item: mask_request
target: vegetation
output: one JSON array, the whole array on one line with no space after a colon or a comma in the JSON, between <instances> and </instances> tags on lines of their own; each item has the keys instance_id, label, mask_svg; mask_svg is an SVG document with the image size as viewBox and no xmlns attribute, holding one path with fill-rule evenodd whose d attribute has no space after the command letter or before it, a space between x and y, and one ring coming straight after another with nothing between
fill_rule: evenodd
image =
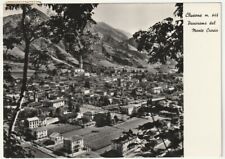
<instances>
[{"instance_id":1,"label":"vegetation","mask_svg":"<svg viewBox=\"0 0 225 159\"><path fill-rule=\"evenodd\" d=\"M49 21L41 21L33 11L36 9L30 4L7 4L5 8L7 10L15 10L22 9L22 14L21 18L20 23L16 29L16 35L12 35L18 37L18 39L14 39L11 37L7 37L7 39L4 39L4 45L8 48L6 49L11 49L14 45L22 42L24 45L24 50L25 54L24 59L23 75L20 96L19 100L18 100L16 109L12 116L11 122L9 125L8 134L5 134L4 139L5 156L10 155L7 157L12 157L17 154L20 153L17 157L26 157L26 155L23 151L19 152L20 149L14 149L17 151L10 151L13 145L12 142L16 142L12 136L14 132L17 119L21 109L27 88L27 74L29 61L29 57L31 53L31 46L32 42L33 42L41 37L45 37L46 35L50 36L50 38L54 37L63 38L60 36L64 35L65 36L64 32L60 32L54 33L60 28L60 24L69 24L64 26L66 33L70 28L76 39L80 39L81 30L83 30L87 23L87 21L91 20L92 11L98 4L86 4L62 5L64 4L56 5L47 5L58 14L56 16L52 16ZM47 52L40 50L37 57L34 52L33 58L37 68L44 62L39 60L49 56L46 55ZM59 28L54 30L51 27L48 31L47 25L53 23L52 27L59 27ZM63 20L63 23L59 22L58 20ZM48 32L51 34L45 34ZM80 34L74 34L78 32ZM8 152L12 152L8 154Z\"/></svg>"},{"instance_id":2,"label":"vegetation","mask_svg":"<svg viewBox=\"0 0 225 159\"><path fill-rule=\"evenodd\" d=\"M181 3L177 3L176 5L176 9L174 13L179 19L174 22L173 18L169 17L160 22L157 23L150 27L147 31L143 31L141 30L137 32L133 35L134 38L138 44L138 50L142 51L143 50L147 51L149 55L149 62L154 63L160 62L160 63L164 64L169 60L167 59L172 59L176 61L177 63L176 67L177 67L179 72L183 72L183 18L183 4Z\"/></svg>"},{"instance_id":3,"label":"vegetation","mask_svg":"<svg viewBox=\"0 0 225 159\"><path fill-rule=\"evenodd\" d=\"M53 45L57 44L64 43L65 49L70 55L79 59L81 68L83 68L83 59L87 54L93 53L93 43L97 42L99 37L88 30L87 24L96 24L92 17L93 11L97 6L97 4L53 4L45 5L57 13L46 19L40 19L36 11L35 7L30 4L14 4L16 5L7 4L5 10L23 10L20 19L19 24L15 30L15 35L6 36L3 42L6 49L6 58L8 50L13 49L16 44L24 49L23 72L22 83L17 83L20 87L20 95L18 100L14 97L13 102L16 103L16 109L4 109L4 120L8 121L4 127L4 157L32 157L31 153L24 150L18 137L23 132L22 128L22 124L18 122L18 118L23 119L30 117L36 116L40 117L43 112L37 109L30 109L25 107L23 112L21 107L27 105L23 103L28 90L36 91L34 88L27 88L28 82L27 73L28 75L28 67L31 63L37 72L42 66L48 67L48 62L52 58L50 53L46 48L42 47L34 49L34 42L49 39L47 42ZM167 18L151 27L148 31L140 31L134 34L134 38L138 41L138 50L144 50L148 52L150 56L150 62L156 63L157 62L166 63L168 59L173 59L177 61L177 66L179 72L183 72L183 63L182 24L182 4L176 4L177 8L175 14L181 18L174 23L172 18ZM183 140L183 130L182 123L178 129L166 131L166 123L154 120L154 114L160 114L162 110L179 116L179 111L174 108L166 108L160 105L149 107L143 107L139 110L139 114L150 113L153 121L138 129L145 132L137 137L146 141L142 148L143 152L151 152L152 157L160 154L153 149L157 143L155 140L150 140L151 136L147 130L155 127L158 133L157 137L161 138L169 157L174 154L181 154L181 150L178 148ZM59 108L53 110L50 116L54 117L56 116L60 118L60 122L67 123L69 119L77 117L81 105L85 103L85 97L79 95L75 96L75 90L76 86L71 86L72 94L76 97L73 99L69 95L68 102L68 108L71 113L65 114L63 109ZM145 98L145 90L153 86L157 86L157 84L146 84L143 80L166 82L174 80L172 76L168 78L161 74L153 76L151 75L148 76L140 71L135 78L141 82L134 87L140 86L141 90L134 88L131 93L125 92L137 99ZM112 126L112 117L110 112L96 115L94 119L97 127L108 126ZM14 79L11 75L11 67L4 64L4 92L8 89L6 82L13 83ZM118 88L115 93L114 97L123 97L120 101L120 105L127 105L129 101L124 98L126 98L124 89L120 81ZM126 52L122 51L118 48L114 57L108 57L132 66L132 62L126 59L117 58L123 53L124 58L128 56ZM97 102L96 106L106 106L112 103L109 97L101 95L100 97L92 100ZM116 71L113 69L106 70L106 66L101 68L90 68L99 75L105 74L110 75ZM39 78L37 73L31 78L41 80L40 85L44 86L46 83L44 78ZM62 76L56 68L48 72L54 76ZM89 80L82 81L85 88L90 89L92 85ZM27 140L32 141L31 133L26 131ZM179 83L175 90L183 90L182 83ZM65 88L58 87L60 97ZM113 116L115 123L119 123L119 117ZM171 145L165 145L165 140L171 140ZM44 144L49 145L53 144L50 140ZM113 86L104 84L110 89ZM82 122L89 122L85 118ZM182 98L178 101L183 104ZM174 118L174 123L178 122ZM135 146L131 144L130 147ZM125 68L123 71L126 72Z\"/></svg>"}]
</instances>

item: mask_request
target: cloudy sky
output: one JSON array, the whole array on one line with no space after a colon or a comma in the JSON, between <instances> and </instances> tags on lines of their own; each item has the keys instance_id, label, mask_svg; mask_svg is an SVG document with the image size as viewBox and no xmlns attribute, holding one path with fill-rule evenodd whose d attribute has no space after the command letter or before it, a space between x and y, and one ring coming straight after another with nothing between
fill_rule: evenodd
<instances>
[{"instance_id":1,"label":"cloudy sky","mask_svg":"<svg viewBox=\"0 0 225 159\"><path fill-rule=\"evenodd\" d=\"M98 22L104 22L110 25L115 28L123 30L131 34L132 34L141 29L145 30L157 22L162 20L168 17L173 17L173 13L175 9L175 4L173 3L159 3L131 4L127 4L129 3L121 4L106 4L103 3L98 5L98 6L94 11L93 19L94 19ZM12 14L19 13L22 11L4 11L4 16L5 16ZM41 7L37 7L37 8L46 13L48 13L47 12L46 8Z\"/></svg>"},{"instance_id":2,"label":"cloudy sky","mask_svg":"<svg viewBox=\"0 0 225 159\"><path fill-rule=\"evenodd\" d=\"M132 34L141 29L145 30L146 29L157 22L162 20L168 17L173 17L173 13L175 9L175 4L173 3L168 4L164 3L158 4L149 4L145 3L147 4L99 4L97 8L95 9L93 17L97 22L104 22L116 28L121 29L128 32Z\"/></svg>"}]
</instances>

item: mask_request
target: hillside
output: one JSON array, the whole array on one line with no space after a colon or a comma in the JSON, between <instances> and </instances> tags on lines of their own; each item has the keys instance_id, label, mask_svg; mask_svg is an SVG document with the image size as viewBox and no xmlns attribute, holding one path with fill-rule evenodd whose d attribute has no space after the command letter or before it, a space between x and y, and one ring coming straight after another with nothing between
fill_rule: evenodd
<instances>
[{"instance_id":1,"label":"hillside","mask_svg":"<svg viewBox=\"0 0 225 159\"><path fill-rule=\"evenodd\" d=\"M147 55L143 53L138 52L136 48L137 45L133 39L129 37L129 34L124 31L119 30L114 28L103 22L100 22L95 25L89 25L87 26L90 31L96 33L101 36L99 43L95 44L93 53L88 54L84 61L84 65L104 66L109 67L122 67L126 66L130 67L147 68L153 72L157 71L152 66L147 63ZM51 43L48 39L41 38L34 41L31 46L31 51L37 49L43 49L48 50L48 54L51 58L50 62L52 67L53 68L57 68L58 64L62 64L69 67L78 67L79 63L75 56L73 56L65 51L65 47L62 41L60 43L56 44ZM4 26L3 25L4 37L12 36L11 35L16 32L16 27L18 26L21 16L20 14L11 15L3 18L3 22ZM24 54L23 50L24 48L23 44L20 45L7 52L11 55L11 59L4 59L4 63L6 60L9 64L11 60L16 63L21 63L23 60ZM31 14L33 14L39 17L41 21L47 20L49 17L42 12L36 9L35 8ZM32 69L31 65L29 69Z\"/></svg>"}]
</instances>

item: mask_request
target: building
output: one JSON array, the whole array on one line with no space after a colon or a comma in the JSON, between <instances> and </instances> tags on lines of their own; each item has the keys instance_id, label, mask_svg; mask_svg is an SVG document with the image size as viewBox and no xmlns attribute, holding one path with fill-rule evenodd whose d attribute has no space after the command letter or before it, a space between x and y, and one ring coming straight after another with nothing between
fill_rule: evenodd
<instances>
[{"instance_id":1,"label":"building","mask_svg":"<svg viewBox=\"0 0 225 159\"><path fill-rule=\"evenodd\" d=\"M33 118L28 118L26 119L26 123L27 127L31 129L39 127L40 123L38 122L40 122L38 117L31 117Z\"/></svg>"},{"instance_id":2,"label":"building","mask_svg":"<svg viewBox=\"0 0 225 159\"><path fill-rule=\"evenodd\" d=\"M39 117L39 126L46 126L47 125L47 121L45 117L41 118L43 117Z\"/></svg>"},{"instance_id":3,"label":"building","mask_svg":"<svg viewBox=\"0 0 225 159\"><path fill-rule=\"evenodd\" d=\"M46 102L46 106L48 107L52 107L57 108L62 107L66 104L65 103L64 99L60 98L62 99L49 100Z\"/></svg>"},{"instance_id":4,"label":"building","mask_svg":"<svg viewBox=\"0 0 225 159\"><path fill-rule=\"evenodd\" d=\"M112 150L113 150L117 151L120 155L124 155L129 152L133 150L134 150L135 147L131 145L133 144L131 143L135 143L136 139L136 137L125 134L125 135L122 136L116 139L112 140L112 142L111 146Z\"/></svg>"},{"instance_id":5,"label":"building","mask_svg":"<svg viewBox=\"0 0 225 159\"><path fill-rule=\"evenodd\" d=\"M76 153L82 152L84 148L84 143L83 138L82 138L78 136L73 136L69 138L64 138L63 142L63 146L66 151L71 154Z\"/></svg>"},{"instance_id":6,"label":"building","mask_svg":"<svg viewBox=\"0 0 225 159\"><path fill-rule=\"evenodd\" d=\"M124 113L126 113L128 115L132 115L137 112L137 110L141 107L141 103L137 103L139 104L129 104L125 106L121 106L120 109L121 107L121 112Z\"/></svg>"},{"instance_id":7,"label":"building","mask_svg":"<svg viewBox=\"0 0 225 159\"><path fill-rule=\"evenodd\" d=\"M168 88L168 91L174 91L176 89L172 86Z\"/></svg>"},{"instance_id":8,"label":"building","mask_svg":"<svg viewBox=\"0 0 225 159\"><path fill-rule=\"evenodd\" d=\"M88 121L92 121L94 117L93 113L89 111L88 112L84 112L83 114L83 118L87 119Z\"/></svg>"},{"instance_id":9,"label":"building","mask_svg":"<svg viewBox=\"0 0 225 159\"><path fill-rule=\"evenodd\" d=\"M95 121L89 121L91 122L84 123L83 126L86 127L93 127L97 124L96 123Z\"/></svg>"},{"instance_id":10,"label":"building","mask_svg":"<svg viewBox=\"0 0 225 159\"><path fill-rule=\"evenodd\" d=\"M148 100L147 105L151 104L152 105L156 104L161 101L166 100L166 97L156 97L154 98L150 98L152 99Z\"/></svg>"},{"instance_id":11,"label":"building","mask_svg":"<svg viewBox=\"0 0 225 159\"><path fill-rule=\"evenodd\" d=\"M57 132L53 132L50 136L49 134L50 141L51 140L55 142L55 144L62 143L64 138L61 134Z\"/></svg>"},{"instance_id":12,"label":"building","mask_svg":"<svg viewBox=\"0 0 225 159\"><path fill-rule=\"evenodd\" d=\"M39 140L37 139L41 139L47 137L47 128L45 127L39 127L34 129L33 130L33 137L34 135L35 139Z\"/></svg>"},{"instance_id":13,"label":"building","mask_svg":"<svg viewBox=\"0 0 225 159\"><path fill-rule=\"evenodd\" d=\"M74 70L74 74L81 74L85 72L85 70L81 68L77 68L75 69Z\"/></svg>"},{"instance_id":14,"label":"building","mask_svg":"<svg viewBox=\"0 0 225 159\"><path fill-rule=\"evenodd\" d=\"M81 92L82 90L82 94L87 95L91 93L92 92L88 89L82 89Z\"/></svg>"},{"instance_id":15,"label":"building","mask_svg":"<svg viewBox=\"0 0 225 159\"><path fill-rule=\"evenodd\" d=\"M162 91L162 87L155 87L153 88L152 89L152 93L156 94L160 94Z\"/></svg>"},{"instance_id":16,"label":"building","mask_svg":"<svg viewBox=\"0 0 225 159\"><path fill-rule=\"evenodd\" d=\"M57 123L59 120L59 118L57 117L53 118L51 117L47 117L46 120L46 125Z\"/></svg>"}]
</instances>

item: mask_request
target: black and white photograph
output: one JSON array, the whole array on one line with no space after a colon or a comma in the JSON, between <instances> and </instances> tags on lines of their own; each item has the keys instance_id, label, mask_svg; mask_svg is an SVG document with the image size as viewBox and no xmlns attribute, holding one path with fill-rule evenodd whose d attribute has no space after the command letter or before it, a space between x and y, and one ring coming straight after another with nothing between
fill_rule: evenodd
<instances>
[{"instance_id":1,"label":"black and white photograph","mask_svg":"<svg viewBox=\"0 0 225 159\"><path fill-rule=\"evenodd\" d=\"M3 149L5 158L110 158L123 157L127 158L158 157L184 157L184 128L183 115L184 111L183 71L183 3L67 3L63 4L27 3L6 3L3 7L3 120Z\"/></svg>"}]
</instances>

